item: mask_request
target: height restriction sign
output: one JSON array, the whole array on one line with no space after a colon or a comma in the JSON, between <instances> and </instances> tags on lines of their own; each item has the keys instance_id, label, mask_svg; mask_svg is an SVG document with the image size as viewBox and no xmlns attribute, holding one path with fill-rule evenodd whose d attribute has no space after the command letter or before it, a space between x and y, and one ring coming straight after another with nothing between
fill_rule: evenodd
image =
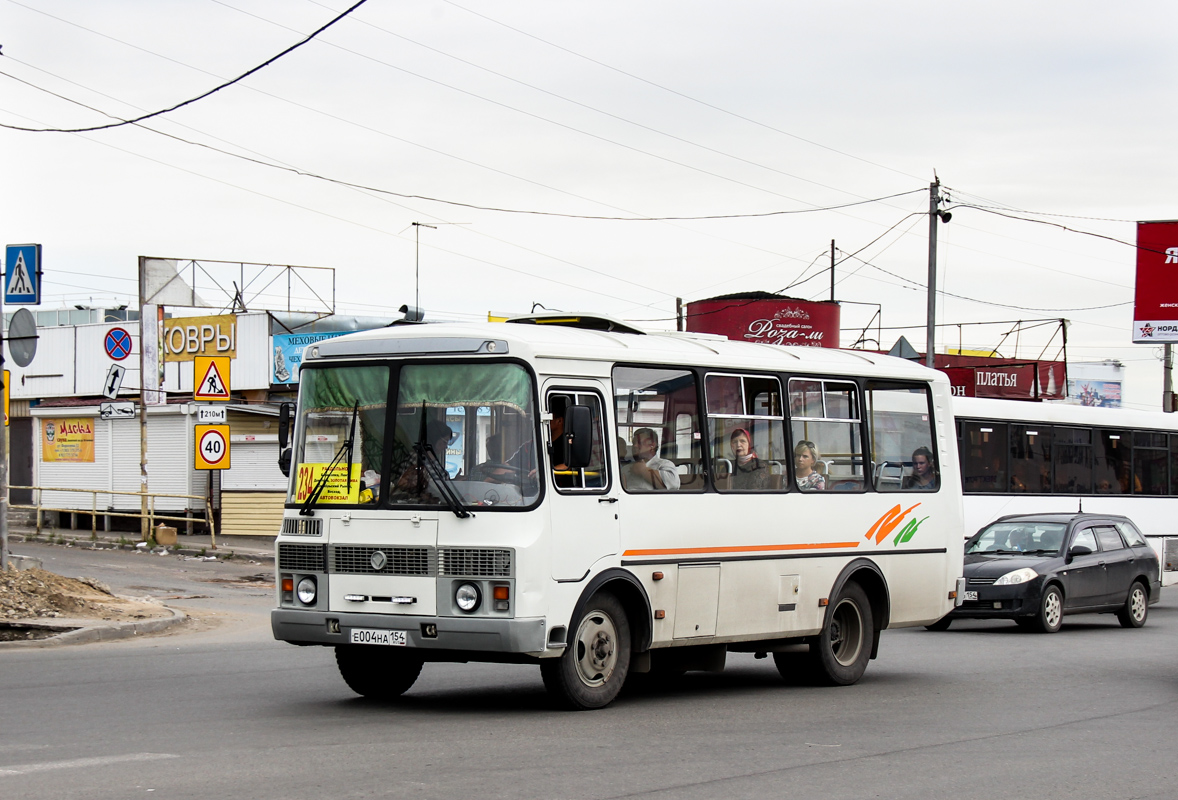
<instances>
[{"instance_id":1,"label":"height restriction sign","mask_svg":"<svg viewBox=\"0 0 1178 800\"><path fill-rule=\"evenodd\" d=\"M226 356L197 356L194 360L194 401L228 401L230 397L230 358Z\"/></svg>"},{"instance_id":2,"label":"height restriction sign","mask_svg":"<svg viewBox=\"0 0 1178 800\"><path fill-rule=\"evenodd\" d=\"M229 425L195 425L194 429L195 449L194 467L198 470L230 469Z\"/></svg>"}]
</instances>

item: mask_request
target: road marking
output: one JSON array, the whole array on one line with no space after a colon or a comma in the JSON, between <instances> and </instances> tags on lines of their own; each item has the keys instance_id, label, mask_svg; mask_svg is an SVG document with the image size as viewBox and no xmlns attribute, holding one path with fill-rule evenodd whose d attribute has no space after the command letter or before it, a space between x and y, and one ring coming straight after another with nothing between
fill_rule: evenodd
<instances>
[{"instance_id":1,"label":"road marking","mask_svg":"<svg viewBox=\"0 0 1178 800\"><path fill-rule=\"evenodd\" d=\"M120 763L159 760L177 758L181 756L174 754L150 753L134 753L112 756L85 758L17 765L12 765L0 767L0 777L63 769L94 767Z\"/></svg>"}]
</instances>

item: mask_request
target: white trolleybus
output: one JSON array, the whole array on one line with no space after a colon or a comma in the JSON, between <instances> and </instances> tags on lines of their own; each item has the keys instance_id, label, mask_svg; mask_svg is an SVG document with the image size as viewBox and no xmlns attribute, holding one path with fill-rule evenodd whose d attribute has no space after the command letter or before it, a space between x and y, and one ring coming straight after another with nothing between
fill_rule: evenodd
<instances>
[{"instance_id":1,"label":"white trolleybus","mask_svg":"<svg viewBox=\"0 0 1178 800\"><path fill-rule=\"evenodd\" d=\"M704 335L642 332L602 318L530 318L503 324L406 325L345 336L309 346L301 370L297 413L280 420L282 447L290 431L289 496L277 550L277 609L271 614L274 636L291 644L332 646L343 680L362 696L391 699L411 687L426 661L538 663L546 688L561 705L584 709L608 705L631 673L721 670L728 651L772 655L784 678L806 674L834 684L854 684L877 653L881 629L931 624L952 609L962 585L963 513L949 383L943 374L888 356L734 342ZM937 465L940 476L914 473L914 453Z\"/></svg>"},{"instance_id":2,"label":"white trolleybus","mask_svg":"<svg viewBox=\"0 0 1178 800\"><path fill-rule=\"evenodd\" d=\"M957 397L952 401L957 422L967 536L1005 514L1085 511L1128 516L1146 536L1158 554L1163 586L1178 583L1178 420L1174 414L1123 409L1094 408L1062 404Z\"/></svg>"}]
</instances>

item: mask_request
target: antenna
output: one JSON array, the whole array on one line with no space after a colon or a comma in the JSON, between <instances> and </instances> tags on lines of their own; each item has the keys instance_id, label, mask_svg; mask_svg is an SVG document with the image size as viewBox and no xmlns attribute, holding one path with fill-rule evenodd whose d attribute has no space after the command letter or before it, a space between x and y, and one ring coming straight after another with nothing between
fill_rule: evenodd
<instances>
[{"instance_id":1,"label":"antenna","mask_svg":"<svg viewBox=\"0 0 1178 800\"><path fill-rule=\"evenodd\" d=\"M417 309L421 309L420 296L420 282L419 277L420 273L419 269L420 261L419 257L420 251L420 228L424 227L432 229L436 229L439 225L466 225L471 223L457 222L443 222L431 224L423 223L415 221L411 223L415 230L415 301L414 305Z\"/></svg>"}]
</instances>

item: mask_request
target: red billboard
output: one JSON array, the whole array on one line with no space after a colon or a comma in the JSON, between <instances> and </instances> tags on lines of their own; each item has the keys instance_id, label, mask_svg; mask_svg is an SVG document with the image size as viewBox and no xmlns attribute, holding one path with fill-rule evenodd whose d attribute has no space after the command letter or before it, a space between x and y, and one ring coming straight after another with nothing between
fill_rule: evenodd
<instances>
[{"instance_id":1,"label":"red billboard","mask_svg":"<svg viewBox=\"0 0 1178 800\"><path fill-rule=\"evenodd\" d=\"M1006 363L947 366L939 362L936 366L950 377L954 396L1027 400L1064 399L1067 383L1064 362L1042 361L1013 363L1004 359L978 359L984 361L1006 361ZM945 357L937 356L938 362Z\"/></svg>"},{"instance_id":2,"label":"red billboard","mask_svg":"<svg viewBox=\"0 0 1178 800\"><path fill-rule=\"evenodd\" d=\"M1178 342L1178 221L1161 221L1157 222L1137 222L1137 264L1133 335L1133 343L1159 343Z\"/></svg>"},{"instance_id":3,"label":"red billboard","mask_svg":"<svg viewBox=\"0 0 1178 800\"><path fill-rule=\"evenodd\" d=\"M840 306L835 302L817 302L795 299L762 292L729 295L688 303L686 309L686 331L726 335L730 340L786 345L839 348Z\"/></svg>"}]
</instances>

